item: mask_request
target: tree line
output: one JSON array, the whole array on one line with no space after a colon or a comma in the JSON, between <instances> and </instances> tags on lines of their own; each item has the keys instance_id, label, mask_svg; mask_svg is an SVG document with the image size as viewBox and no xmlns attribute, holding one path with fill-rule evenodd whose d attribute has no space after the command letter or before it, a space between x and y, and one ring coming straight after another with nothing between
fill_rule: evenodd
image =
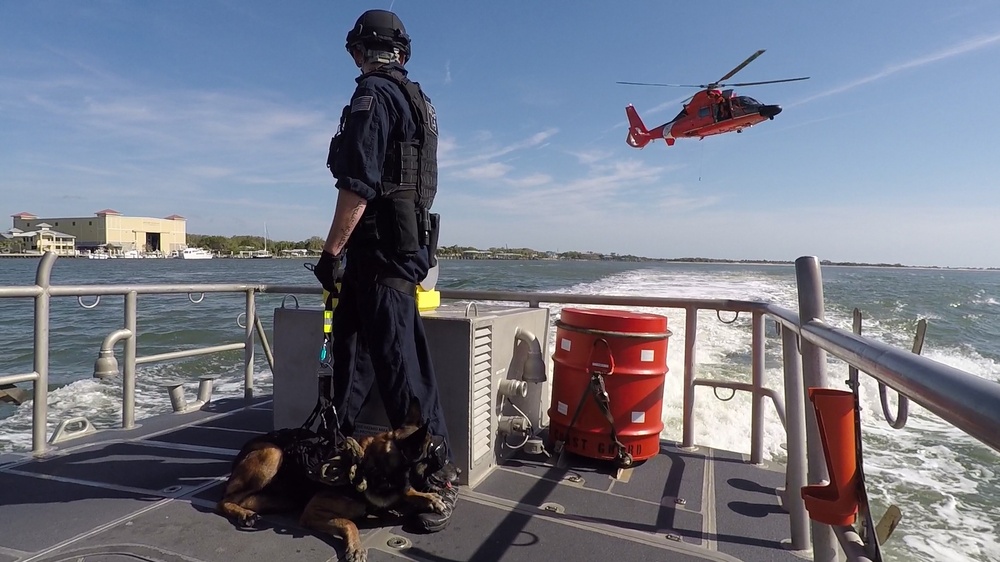
<instances>
[{"instance_id":1,"label":"tree line","mask_svg":"<svg viewBox=\"0 0 1000 562\"><path fill-rule=\"evenodd\" d=\"M237 254L242 251L249 251L265 249L265 240L263 236L240 235L230 237L218 235L187 234L186 243L188 247L197 247L206 248L224 254ZM267 249L273 253L277 253L283 250L304 249L318 253L322 251L325 241L317 235L306 240L300 241L283 241L267 240Z\"/></svg>"},{"instance_id":2,"label":"tree line","mask_svg":"<svg viewBox=\"0 0 1000 562\"><path fill-rule=\"evenodd\" d=\"M606 255L593 252L581 252L577 251L557 252L538 250L524 247L516 248L491 247L484 250L470 246L451 245L438 248L438 255L445 258L460 257L466 252L487 252L494 255L504 255L521 259L540 259L545 258L556 259L591 260L609 259L624 261L647 261L651 259L633 255L612 253ZM222 254L237 254L242 251L250 251L264 249L264 240L263 236L242 235L232 236L187 234L187 246L206 248ZM316 253L321 252L325 243L323 238L315 236L306 240L298 241L283 241L267 240L267 249L276 254L284 250L303 249Z\"/></svg>"}]
</instances>

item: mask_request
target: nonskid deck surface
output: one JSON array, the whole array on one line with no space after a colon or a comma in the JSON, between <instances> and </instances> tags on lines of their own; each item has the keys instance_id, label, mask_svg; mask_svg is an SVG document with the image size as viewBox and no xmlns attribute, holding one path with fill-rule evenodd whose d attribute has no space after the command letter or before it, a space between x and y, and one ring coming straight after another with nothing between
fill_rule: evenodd
<instances>
[{"instance_id":1,"label":"nonskid deck surface","mask_svg":"<svg viewBox=\"0 0 1000 562\"><path fill-rule=\"evenodd\" d=\"M567 457L568 467L559 469L551 459L523 455L503 464L474 489L464 488L449 528L435 534L417 534L403 521L374 520L362 526L369 561L421 560L425 561L646 560L801 560L780 543L788 534L788 516L779 506L776 489L783 486L783 473L745 463L744 455L705 448L687 452L665 441L658 455L616 478L608 468L578 457ZM70 442L41 459L15 455L0 455L0 561L110 560L215 561L276 559L283 562L336 560L342 552L340 540L297 527L294 514L265 517L256 530L242 530L213 512L234 455L247 439L272 428L271 402L265 397L246 409L242 400L218 401L198 412L145 419L137 429L105 431Z\"/></svg>"}]
</instances>

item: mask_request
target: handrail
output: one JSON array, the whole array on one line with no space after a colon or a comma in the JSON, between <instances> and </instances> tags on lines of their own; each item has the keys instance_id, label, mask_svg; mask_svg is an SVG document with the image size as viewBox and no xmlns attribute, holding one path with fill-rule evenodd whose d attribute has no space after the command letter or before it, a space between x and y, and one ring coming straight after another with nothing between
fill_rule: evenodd
<instances>
[{"instance_id":1,"label":"handrail","mask_svg":"<svg viewBox=\"0 0 1000 562\"><path fill-rule=\"evenodd\" d=\"M805 339L886 384L976 439L1000 451L1000 384L916 354L815 321L802 325L801 332Z\"/></svg>"},{"instance_id":2,"label":"handrail","mask_svg":"<svg viewBox=\"0 0 1000 562\"><path fill-rule=\"evenodd\" d=\"M240 284L138 284L134 285L61 285L49 287L49 294L53 296L81 296L104 295L120 295L132 292L139 294L175 294L228 293L243 292L256 289L256 285Z\"/></svg>"},{"instance_id":3,"label":"handrail","mask_svg":"<svg viewBox=\"0 0 1000 562\"><path fill-rule=\"evenodd\" d=\"M685 312L683 447L694 446L693 415L694 391L697 386L727 387L752 392L751 462L760 462L762 401L770 397L777 407L781 401L779 393L763 386L764 318L772 318L781 328L786 411L780 416L786 428L788 447L786 507L789 511L793 548L801 550L810 546L806 515L797 490L805 485L807 459L809 480L816 482L818 474L825 474L822 451L815 448L818 441L815 418L809 413L806 388L826 385L826 352L898 391L899 395L913 400L953 426L1000 452L1000 384L869 338L827 324L824 319L821 281L818 260L809 256L796 261L800 313L770 303L720 299L704 299L441 289L441 298L450 301L486 301L524 303L537 308L541 303L679 309ZM245 396L252 396L254 334L257 323L255 293L320 294L319 286L266 284L88 285L50 286L49 275L56 255L47 252L40 261L34 287L0 287L0 298L35 298L34 369L28 374L0 376L0 383L33 381L34 389L32 424L33 452L44 452L47 409L49 299L54 296L125 295L126 330L135 331L135 302L138 294L164 294L245 293L246 299L245 342L225 345L211 350L244 348ZM711 382L694 377L698 313L703 310L752 313L751 382ZM128 426L128 402L134 399L134 377L128 388L128 368L147 361L180 357L205 352L179 351L140 358L135 355L135 337L126 340L126 387L123 393L123 425ZM813 523L811 543L815 560L835 560L833 528ZM844 543L857 543L850 528L837 528L836 535ZM843 545L852 560L863 557L849 544Z\"/></svg>"},{"instance_id":4,"label":"handrail","mask_svg":"<svg viewBox=\"0 0 1000 562\"><path fill-rule=\"evenodd\" d=\"M137 284L135 285L52 285L47 288L49 296L77 296L122 295L134 291L138 294L169 294L235 292L243 292L247 290L256 290L258 286L245 284ZM45 288L38 286L0 286L0 298L36 297L45 292Z\"/></svg>"},{"instance_id":5,"label":"handrail","mask_svg":"<svg viewBox=\"0 0 1000 562\"><path fill-rule=\"evenodd\" d=\"M796 312L770 303L716 299L616 296L601 295L441 289L442 300L470 300L529 303L537 307L540 303L597 305L660 308L682 308L688 310L760 311L780 324L783 330L788 330L836 357L857 368L943 418L957 428L1000 451L1000 384L976 376L905 350L813 320L803 324ZM265 293L320 293L317 288L306 286L264 284L257 289Z\"/></svg>"},{"instance_id":6,"label":"handrail","mask_svg":"<svg viewBox=\"0 0 1000 562\"><path fill-rule=\"evenodd\" d=\"M724 388L736 391L754 392L754 388L752 383L747 383L731 381L706 379L696 379L692 382L696 386L703 386L715 389ZM763 388L759 390L763 395L771 400L777 415L783 427L787 427L784 404L783 400L778 392L769 388ZM732 397L720 400L728 401Z\"/></svg>"},{"instance_id":7,"label":"handrail","mask_svg":"<svg viewBox=\"0 0 1000 562\"><path fill-rule=\"evenodd\" d=\"M33 340L34 358L32 372L12 375L0 375L0 384L31 382L33 386L32 413L32 453L39 456L47 450L46 432L48 417L48 396L50 301L52 297L76 296L97 296L98 300L92 305L80 305L90 309L98 304L102 295L120 295L124 297L124 326L108 335L101 347L96 367L106 374L117 371L117 362L114 358L114 344L124 340L124 365L122 371L122 428L129 429L135 426L135 401L136 367L141 364L240 349L244 349L244 396L248 399L253 397L255 327L259 329L254 296L259 286L248 284L157 284L105 285L52 285L50 280L56 254L47 251L38 262L34 286L0 287L0 298L33 298L35 302ZM186 294L195 304L202 299L192 299L190 295L202 295L206 293L233 293L246 295L244 314L251 324L246 325L243 342L137 357L136 346L137 295L142 294ZM266 339L260 329L261 341ZM303 292L314 292L311 287Z\"/></svg>"},{"instance_id":8,"label":"handrail","mask_svg":"<svg viewBox=\"0 0 1000 562\"><path fill-rule=\"evenodd\" d=\"M32 372L30 373L0 376L0 385L16 384L22 382L28 382L37 380L39 376L37 372Z\"/></svg>"}]
</instances>

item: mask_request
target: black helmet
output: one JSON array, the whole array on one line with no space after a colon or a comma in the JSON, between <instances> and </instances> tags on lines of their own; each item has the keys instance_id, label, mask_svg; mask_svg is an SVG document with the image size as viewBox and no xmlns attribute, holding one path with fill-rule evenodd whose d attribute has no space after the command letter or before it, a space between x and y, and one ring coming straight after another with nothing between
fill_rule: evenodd
<instances>
[{"instance_id":1,"label":"black helmet","mask_svg":"<svg viewBox=\"0 0 1000 562\"><path fill-rule=\"evenodd\" d=\"M388 10L367 10L360 16L352 29L348 32L346 40L346 49L350 52L356 45L362 45L368 48L376 47L397 48L408 60L410 56L410 40L400 19L393 13Z\"/></svg>"}]
</instances>

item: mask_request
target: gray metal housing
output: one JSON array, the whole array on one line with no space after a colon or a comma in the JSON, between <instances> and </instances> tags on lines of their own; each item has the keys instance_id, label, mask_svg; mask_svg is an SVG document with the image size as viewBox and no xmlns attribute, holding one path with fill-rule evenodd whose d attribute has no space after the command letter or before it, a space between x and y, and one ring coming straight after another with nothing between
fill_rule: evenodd
<instances>
[{"instance_id":1,"label":"gray metal housing","mask_svg":"<svg viewBox=\"0 0 1000 562\"><path fill-rule=\"evenodd\" d=\"M532 344L522 334L537 334L542 358L547 356L545 335L549 325L548 308L482 306L468 307L452 305L423 315L455 462L462 471L460 483L473 487L489 474L499 460L511 455L527 435L520 432L506 436L499 433L500 416L520 416L510 402L522 411L534 432L547 424L548 382L526 383L525 396L515 395L503 401L500 394L502 380L521 380ZM322 310L318 308L276 308L274 319L274 370L273 392L274 429L298 427L307 419L317 402L320 346L322 339ZM359 434L383 431L390 426L376 387L356 423Z\"/></svg>"}]
</instances>

